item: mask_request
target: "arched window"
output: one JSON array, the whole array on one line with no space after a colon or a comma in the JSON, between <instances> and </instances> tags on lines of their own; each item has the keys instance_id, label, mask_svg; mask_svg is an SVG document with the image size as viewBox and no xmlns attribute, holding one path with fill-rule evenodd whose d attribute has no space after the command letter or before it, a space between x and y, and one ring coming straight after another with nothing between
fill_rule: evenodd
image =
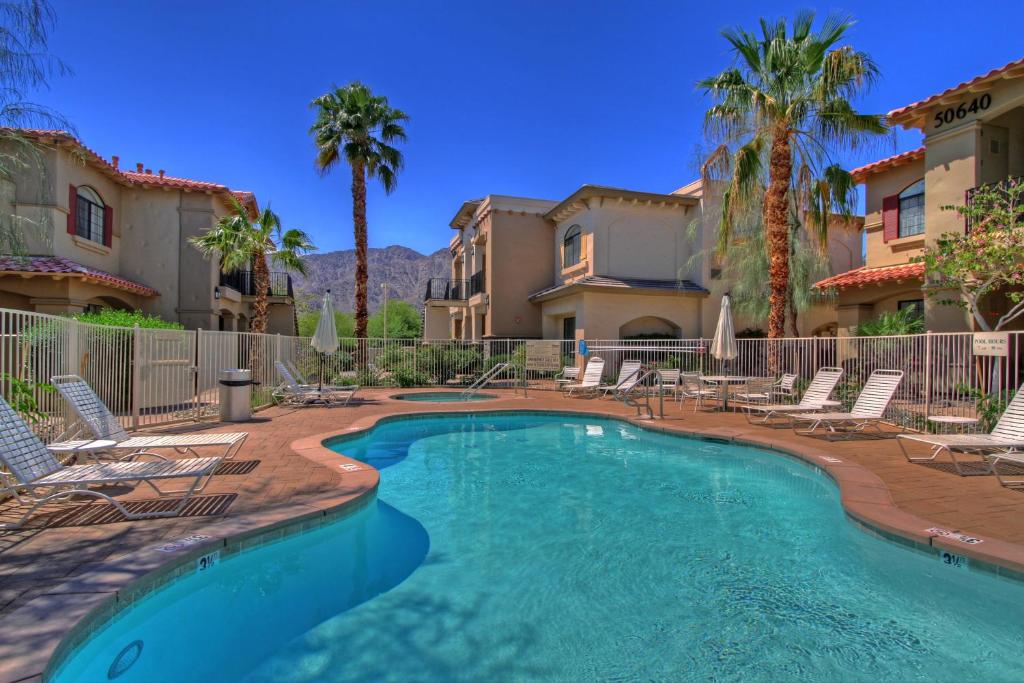
<instances>
[{"instance_id":1,"label":"arched window","mask_svg":"<svg viewBox=\"0 0 1024 683\"><path fill-rule=\"evenodd\" d=\"M563 241L563 268L567 268L579 264L582 257L582 231L580 225L572 225L566 232Z\"/></svg>"},{"instance_id":2,"label":"arched window","mask_svg":"<svg viewBox=\"0 0 1024 683\"><path fill-rule=\"evenodd\" d=\"M912 184L899 193L899 218L898 237L907 237L924 233L924 213L925 183L923 179Z\"/></svg>"},{"instance_id":3,"label":"arched window","mask_svg":"<svg viewBox=\"0 0 1024 683\"><path fill-rule=\"evenodd\" d=\"M75 233L80 237L99 243L104 243L104 214L105 206L100 196L91 188L87 186L79 186L77 190L76 211L77 211Z\"/></svg>"}]
</instances>

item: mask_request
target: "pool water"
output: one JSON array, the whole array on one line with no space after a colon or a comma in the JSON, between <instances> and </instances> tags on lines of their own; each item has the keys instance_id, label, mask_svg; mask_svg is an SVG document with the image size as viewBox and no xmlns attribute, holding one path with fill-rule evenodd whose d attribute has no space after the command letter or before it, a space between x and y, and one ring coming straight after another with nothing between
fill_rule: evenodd
<instances>
[{"instance_id":1,"label":"pool water","mask_svg":"<svg viewBox=\"0 0 1024 683\"><path fill-rule=\"evenodd\" d=\"M197 680L302 683L314 681L887 681L1020 680L1024 633L1024 587L958 568L870 536L845 519L834 484L816 470L771 452L650 432L614 420L537 414L482 414L391 420L365 434L333 443L332 448L383 469L378 501L337 523L233 556L201 575L188 575L139 602L86 643L56 676L59 681L105 681L112 662L128 644L143 641L139 658L116 681L142 682Z\"/></svg>"},{"instance_id":2,"label":"pool water","mask_svg":"<svg viewBox=\"0 0 1024 683\"><path fill-rule=\"evenodd\" d=\"M489 400L497 398L497 395L476 393L466 396L460 391L436 391L432 392L419 392L395 395L391 397L397 400L419 402L434 402L447 403L452 402L475 401Z\"/></svg>"}]
</instances>

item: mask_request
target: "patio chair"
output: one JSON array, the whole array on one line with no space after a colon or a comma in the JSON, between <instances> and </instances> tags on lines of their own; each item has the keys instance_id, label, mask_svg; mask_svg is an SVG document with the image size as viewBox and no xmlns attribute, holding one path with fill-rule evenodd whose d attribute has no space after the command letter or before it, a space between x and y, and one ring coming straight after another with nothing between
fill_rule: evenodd
<instances>
[{"instance_id":1,"label":"patio chair","mask_svg":"<svg viewBox=\"0 0 1024 683\"><path fill-rule=\"evenodd\" d=\"M676 397L680 387L680 370L676 369L657 369L657 374L659 383L663 390L674 398Z\"/></svg>"},{"instance_id":2,"label":"patio chair","mask_svg":"<svg viewBox=\"0 0 1024 683\"><path fill-rule=\"evenodd\" d=\"M582 395L596 396L601 383L604 366L604 359L593 355L588 361L584 371L582 381L566 385L565 389L567 396L572 396L578 393Z\"/></svg>"},{"instance_id":3,"label":"patio chair","mask_svg":"<svg viewBox=\"0 0 1024 683\"><path fill-rule=\"evenodd\" d=\"M599 391L605 396L611 393L619 394L628 391L633 388L639 379L641 372L642 362L637 360L624 360L620 367L617 379L614 384L603 384L599 387Z\"/></svg>"},{"instance_id":4,"label":"patio chair","mask_svg":"<svg viewBox=\"0 0 1024 683\"><path fill-rule=\"evenodd\" d=\"M1018 390L989 434L898 434L898 442L904 455L910 463L934 461L942 453L948 453L956 471L961 476L995 473L1001 484L1012 487L1019 487L1024 481L1009 481L997 472L995 465L1004 461L1020 465L1024 462L1024 443L1024 385ZM908 441L923 443L932 447L930 456L911 456L905 445ZM969 472L957 457L957 453L979 455L983 460L969 463L975 465L979 462L985 465L982 469L971 467Z\"/></svg>"},{"instance_id":5,"label":"patio chair","mask_svg":"<svg viewBox=\"0 0 1024 683\"><path fill-rule=\"evenodd\" d=\"M884 414L895 395L904 375L903 371L881 369L872 372L849 413L835 412L830 413L816 412L805 414L791 412L787 413L793 420L794 432L805 435L813 435L820 433L818 428L824 428L827 437L838 434L845 437L860 433L872 426L879 434L883 433L881 427ZM800 422L811 422L810 429L798 430L796 424Z\"/></svg>"},{"instance_id":6,"label":"patio chair","mask_svg":"<svg viewBox=\"0 0 1024 683\"><path fill-rule=\"evenodd\" d=\"M275 367L284 384L274 390L273 396L281 405L296 406L305 406L318 404L327 405L347 405L358 390L359 386L353 385L349 387L335 387L325 386L321 389L312 386L300 384L282 362L276 360Z\"/></svg>"},{"instance_id":7,"label":"patio chair","mask_svg":"<svg viewBox=\"0 0 1024 683\"><path fill-rule=\"evenodd\" d=\"M102 462L64 466L4 399L0 396L0 462L8 472L0 472L0 492L9 493L21 504L31 506L17 522L0 525L4 529L18 529L43 504L66 501L77 495L100 498L110 503L128 520L177 516L182 512L193 495L203 489L222 461L221 457L170 459L149 453L156 461ZM119 501L107 494L88 487L139 482L149 485L161 498L174 494L185 494L173 509L132 512ZM191 485L182 489L161 489L155 482L170 479L192 479ZM51 492L41 496L39 490Z\"/></svg>"},{"instance_id":8,"label":"patio chair","mask_svg":"<svg viewBox=\"0 0 1024 683\"><path fill-rule=\"evenodd\" d=\"M694 399L694 413L698 407L703 405L705 398L713 398L717 397L718 393L717 389L706 388L701 375L699 372L680 372L680 386L678 394L681 409L686 399Z\"/></svg>"},{"instance_id":9,"label":"patio chair","mask_svg":"<svg viewBox=\"0 0 1024 683\"><path fill-rule=\"evenodd\" d=\"M556 386L559 390L564 390L566 386L579 380L580 368L573 366L564 366L560 372L556 374L554 378Z\"/></svg>"},{"instance_id":10,"label":"patio chair","mask_svg":"<svg viewBox=\"0 0 1024 683\"><path fill-rule=\"evenodd\" d=\"M771 401L786 401L795 402L797 395L795 386L798 378L798 374L788 373L784 373L773 386L771 392Z\"/></svg>"},{"instance_id":11,"label":"patio chair","mask_svg":"<svg viewBox=\"0 0 1024 683\"><path fill-rule=\"evenodd\" d=\"M51 381L76 416L91 440L109 440L116 443L107 450L122 454L116 459L129 460L140 454L157 449L173 449L180 454L190 454L197 458L199 454L194 450L199 447L222 448L221 459L230 460L236 456L249 434L245 432L152 435L130 435L90 386L81 377L74 375L53 376ZM71 440L49 445L56 450L72 450L88 442Z\"/></svg>"},{"instance_id":12,"label":"patio chair","mask_svg":"<svg viewBox=\"0 0 1024 683\"><path fill-rule=\"evenodd\" d=\"M746 382L742 389L732 394L730 398L734 402L734 410L741 408L747 405L760 404L766 404L771 400L773 388L777 385L774 377L748 377Z\"/></svg>"},{"instance_id":13,"label":"patio chair","mask_svg":"<svg viewBox=\"0 0 1024 683\"><path fill-rule=\"evenodd\" d=\"M824 406L823 402L827 400L837 384L843 373L843 369L838 367L823 367L818 370L798 404L777 403L773 404L750 404L743 407L748 421L752 424L780 424L772 421L780 417L784 418L783 424L790 427L792 420L788 415L797 412L813 412L822 410Z\"/></svg>"}]
</instances>

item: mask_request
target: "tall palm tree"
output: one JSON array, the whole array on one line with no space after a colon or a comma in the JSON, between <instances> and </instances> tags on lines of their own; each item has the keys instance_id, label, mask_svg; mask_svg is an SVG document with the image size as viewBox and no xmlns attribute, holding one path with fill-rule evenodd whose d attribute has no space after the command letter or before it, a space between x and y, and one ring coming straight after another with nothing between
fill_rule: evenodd
<instances>
[{"instance_id":1,"label":"tall palm tree","mask_svg":"<svg viewBox=\"0 0 1024 683\"><path fill-rule=\"evenodd\" d=\"M254 216L237 200L232 197L232 210L220 218L211 230L189 240L207 256L219 256L221 269L225 272L251 268L255 293L251 331L261 333L266 331L268 316L268 298L270 283L268 260L285 269L303 274L307 272L302 256L316 249L306 232L296 229L283 230L279 216L267 207Z\"/></svg>"},{"instance_id":2,"label":"tall palm tree","mask_svg":"<svg viewBox=\"0 0 1024 683\"><path fill-rule=\"evenodd\" d=\"M317 110L316 120L310 129L317 148L316 165L321 174L326 174L343 160L348 162L352 173L351 185L355 249L356 253L355 292L356 337L366 338L368 320L367 297L368 266L367 259L366 178L377 178L388 195L395 189L399 172L404 165L402 153L391 144L407 138L403 124L409 118L405 113L390 106L386 97L373 95L367 86L357 81L343 87L338 87L312 101L311 106Z\"/></svg>"},{"instance_id":3,"label":"tall palm tree","mask_svg":"<svg viewBox=\"0 0 1024 683\"><path fill-rule=\"evenodd\" d=\"M789 32L785 20L771 22L761 19L759 36L740 28L724 30L722 35L733 47L735 65L697 84L716 101L705 115L705 132L719 145L705 162L702 174L707 184L720 180L722 189L718 242L720 252L727 250L736 223L754 206L760 206L768 256L769 312L769 337L783 337L789 284L791 218L804 224L822 252L827 245L827 231L832 215L851 216L857 198L851 176L830 158L837 148L856 149L889 131L883 116L856 112L850 100L867 91L878 77L878 69L868 55L849 46L837 46L853 23L843 15L829 15L817 31L813 30L814 12L804 11L796 15Z\"/></svg>"}]
</instances>

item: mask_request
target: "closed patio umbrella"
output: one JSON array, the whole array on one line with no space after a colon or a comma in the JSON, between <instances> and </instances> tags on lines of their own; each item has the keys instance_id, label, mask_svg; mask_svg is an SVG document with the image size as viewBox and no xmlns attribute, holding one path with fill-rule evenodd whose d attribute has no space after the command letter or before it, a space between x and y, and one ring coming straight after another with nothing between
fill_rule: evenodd
<instances>
[{"instance_id":1,"label":"closed patio umbrella","mask_svg":"<svg viewBox=\"0 0 1024 683\"><path fill-rule=\"evenodd\" d=\"M720 314L710 351L715 358L724 361L732 360L737 356L738 352L731 312L729 296L725 294L721 301Z\"/></svg>"},{"instance_id":2,"label":"closed patio umbrella","mask_svg":"<svg viewBox=\"0 0 1024 683\"><path fill-rule=\"evenodd\" d=\"M320 370L319 375L320 389L323 389L324 354L333 354L339 349L339 342L335 324L333 303L330 288L324 295L317 327L311 341L312 348L320 353Z\"/></svg>"}]
</instances>

